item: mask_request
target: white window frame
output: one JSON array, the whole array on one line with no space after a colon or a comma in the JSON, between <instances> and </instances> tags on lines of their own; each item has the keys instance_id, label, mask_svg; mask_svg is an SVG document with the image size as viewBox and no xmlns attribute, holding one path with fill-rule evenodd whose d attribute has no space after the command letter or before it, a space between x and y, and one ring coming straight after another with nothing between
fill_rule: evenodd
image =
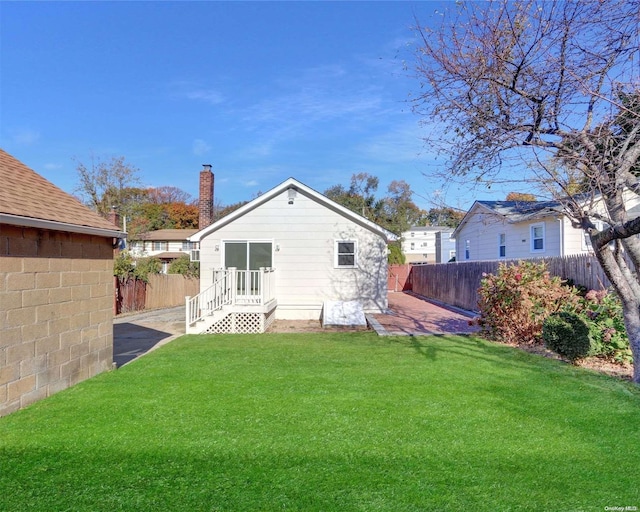
<instances>
[{"instance_id":1,"label":"white window frame","mask_svg":"<svg viewBox=\"0 0 640 512\"><path fill-rule=\"evenodd\" d=\"M499 233L498 236L498 258L501 259L505 259L506 257L506 233Z\"/></svg>"},{"instance_id":2,"label":"white window frame","mask_svg":"<svg viewBox=\"0 0 640 512\"><path fill-rule=\"evenodd\" d=\"M152 244L152 250L155 251L168 251L168 245L169 245L167 241L153 241Z\"/></svg>"},{"instance_id":3,"label":"white window frame","mask_svg":"<svg viewBox=\"0 0 640 512\"><path fill-rule=\"evenodd\" d=\"M546 244L545 223L538 223L530 225L530 253L544 253L546 249ZM535 231L538 227L542 229L542 233L541 237L535 237ZM535 240L542 240L542 248L535 248Z\"/></svg>"},{"instance_id":4,"label":"white window frame","mask_svg":"<svg viewBox=\"0 0 640 512\"><path fill-rule=\"evenodd\" d=\"M358 247L357 240L334 240L334 268L356 268L358 263ZM353 264L349 265L339 264L339 257L342 255L353 255ZM353 244L353 253L349 252L350 253L342 252L344 253L339 253L340 244L344 244L345 243Z\"/></svg>"},{"instance_id":5,"label":"white window frame","mask_svg":"<svg viewBox=\"0 0 640 512\"><path fill-rule=\"evenodd\" d=\"M465 260L470 260L470 240L466 238L464 247L465 251Z\"/></svg>"}]
</instances>

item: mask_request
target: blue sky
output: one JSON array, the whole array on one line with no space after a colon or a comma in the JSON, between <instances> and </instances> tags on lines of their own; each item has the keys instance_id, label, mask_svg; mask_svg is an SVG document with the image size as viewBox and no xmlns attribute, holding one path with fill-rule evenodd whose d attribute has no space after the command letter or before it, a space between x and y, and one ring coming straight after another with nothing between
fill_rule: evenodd
<instances>
[{"instance_id":1,"label":"blue sky","mask_svg":"<svg viewBox=\"0 0 640 512\"><path fill-rule=\"evenodd\" d=\"M223 205L250 199L292 176L320 192L335 184L349 185L351 174L365 171L380 178L379 194L396 178L411 184L418 206L430 208L429 199L443 184L428 181L421 173L439 164L420 139L423 130L408 101L419 85L404 62L410 63L415 13L426 24L444 4L435 2L4 2L0 3L1 35L0 146L67 192L73 192L77 182L75 158L89 165L92 156L105 160L119 155L138 168L144 186L176 186L196 197L201 163L213 164L216 200ZM450 205L467 208L474 198L447 191L444 198ZM501 198L485 194L481 199Z\"/></svg>"}]
</instances>

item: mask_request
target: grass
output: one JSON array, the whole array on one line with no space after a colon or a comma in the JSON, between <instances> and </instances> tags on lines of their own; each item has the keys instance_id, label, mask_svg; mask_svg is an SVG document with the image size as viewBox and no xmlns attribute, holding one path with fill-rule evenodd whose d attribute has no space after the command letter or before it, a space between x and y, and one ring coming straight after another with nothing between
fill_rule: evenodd
<instances>
[{"instance_id":1,"label":"grass","mask_svg":"<svg viewBox=\"0 0 640 512\"><path fill-rule=\"evenodd\" d=\"M322 333L184 337L118 370L97 377L0 420L0 511L270 511L274 510L323 511L528 510L603 511L607 507L640 507L638 464L640 452L640 391L634 385L471 337L380 338L371 333Z\"/></svg>"}]
</instances>

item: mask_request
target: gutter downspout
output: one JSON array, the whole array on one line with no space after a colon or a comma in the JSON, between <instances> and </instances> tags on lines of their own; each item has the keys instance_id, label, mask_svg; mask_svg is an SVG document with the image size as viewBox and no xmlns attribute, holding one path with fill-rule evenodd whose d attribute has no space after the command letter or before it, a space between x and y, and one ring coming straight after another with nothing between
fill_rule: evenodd
<instances>
[{"instance_id":1,"label":"gutter downspout","mask_svg":"<svg viewBox=\"0 0 640 512\"><path fill-rule=\"evenodd\" d=\"M562 216L558 218L560 225L560 256L564 258L565 252L565 241L564 230L565 232L564 225L564 217Z\"/></svg>"}]
</instances>

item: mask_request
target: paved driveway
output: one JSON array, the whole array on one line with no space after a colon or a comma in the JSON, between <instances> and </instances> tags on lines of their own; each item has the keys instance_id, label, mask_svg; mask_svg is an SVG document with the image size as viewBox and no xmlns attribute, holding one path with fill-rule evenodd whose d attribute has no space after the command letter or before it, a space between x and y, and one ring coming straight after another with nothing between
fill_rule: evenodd
<instances>
[{"instance_id":1,"label":"paved driveway","mask_svg":"<svg viewBox=\"0 0 640 512\"><path fill-rule=\"evenodd\" d=\"M185 333L185 306L174 308L122 315L114 319L114 362L119 367L156 348L163 345Z\"/></svg>"}]
</instances>

